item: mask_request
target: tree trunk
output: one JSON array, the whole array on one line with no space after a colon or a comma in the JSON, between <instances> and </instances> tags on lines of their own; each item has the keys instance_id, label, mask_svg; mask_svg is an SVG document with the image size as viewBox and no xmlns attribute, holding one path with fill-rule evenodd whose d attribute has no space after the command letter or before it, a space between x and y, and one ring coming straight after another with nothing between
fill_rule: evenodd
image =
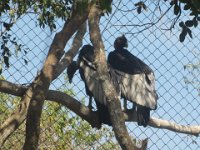
<instances>
[{"instance_id":1,"label":"tree trunk","mask_svg":"<svg viewBox=\"0 0 200 150\"><path fill-rule=\"evenodd\" d=\"M124 116L121 109L120 98L117 94L115 88L113 84L109 79L106 57L103 42L101 38L99 26L99 23L102 12L98 7L97 5L93 5L90 11L89 16L89 22L90 38L92 43L94 47L95 55L95 65L97 66L97 70L99 74L99 77L102 81L103 89L105 93L107 100L107 105L109 109L110 116L113 128L116 138L118 141L122 149L127 150L133 150L137 149L130 137L126 128Z\"/></svg>"},{"instance_id":2,"label":"tree trunk","mask_svg":"<svg viewBox=\"0 0 200 150\"><path fill-rule=\"evenodd\" d=\"M40 119L42 111L43 104L49 87L51 82L54 78L55 70L60 60L60 59L64 53L64 48L67 42L70 38L85 21L87 18L87 10L81 15L75 15L68 21L70 22L66 22L63 28L60 32L56 34L51 46L46 60L42 70L40 74L37 76L35 82L33 83L34 89L33 87L33 92L28 110L27 117L26 130L26 134L25 143L23 149L27 150L31 149L32 150L37 149L40 131Z\"/></svg>"}]
</instances>

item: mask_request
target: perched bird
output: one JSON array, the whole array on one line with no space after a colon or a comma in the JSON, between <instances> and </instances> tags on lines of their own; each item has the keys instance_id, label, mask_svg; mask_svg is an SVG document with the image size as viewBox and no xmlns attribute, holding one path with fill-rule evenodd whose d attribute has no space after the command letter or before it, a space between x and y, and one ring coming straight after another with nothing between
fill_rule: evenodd
<instances>
[{"instance_id":1,"label":"perched bird","mask_svg":"<svg viewBox=\"0 0 200 150\"><path fill-rule=\"evenodd\" d=\"M114 84L116 90L119 95L126 100L128 100L134 104L134 108L137 113L137 117L138 125L142 125L145 127L148 123L150 116L150 110L155 110L157 106L157 101L158 97L155 90L155 77L153 72L151 68L138 58L130 53L130 52L124 48L127 47L127 40L124 35L119 37L115 40L114 45L115 50L109 53L108 58L108 64L109 74L110 79ZM111 125L110 117L109 114L108 109L106 105L106 98L104 94L103 89L100 82L102 82L98 77L96 68L94 65L94 48L90 45L85 45L80 51L77 62L73 62L68 68L67 73L68 73L69 81L72 81L73 76L76 70L78 69L81 77L85 84L86 93L89 97L89 106L91 106L92 98L96 101L97 109L101 123L105 123L106 124Z\"/></svg>"},{"instance_id":2,"label":"perched bird","mask_svg":"<svg viewBox=\"0 0 200 150\"><path fill-rule=\"evenodd\" d=\"M156 93L155 86L155 77L153 72L152 69L141 60L132 54L126 49L124 48L128 46L126 36L122 35L115 40L114 45L115 50L109 53L108 58L108 63L112 69L111 77L115 83L118 83L120 89L121 97L134 103L135 108L137 113L137 117L138 125L142 125L145 127L148 123L150 116L150 110L155 110L157 107L157 101L158 97Z\"/></svg>"},{"instance_id":3,"label":"perched bird","mask_svg":"<svg viewBox=\"0 0 200 150\"><path fill-rule=\"evenodd\" d=\"M70 64L67 70L68 78L69 76L69 81L71 82L74 75L77 69L78 69L82 80L84 81L85 85L85 89L86 93L89 97L89 107L92 108L92 98L94 98L97 107L97 111L99 115L100 122L106 124L111 125L110 117L109 114L108 109L106 106L106 98L104 94L102 86L100 82L102 82L98 77L96 68L94 65L94 50L92 46L90 45L84 45L80 51L79 56L78 54L78 59L75 63L75 61Z\"/></svg>"}]
</instances>

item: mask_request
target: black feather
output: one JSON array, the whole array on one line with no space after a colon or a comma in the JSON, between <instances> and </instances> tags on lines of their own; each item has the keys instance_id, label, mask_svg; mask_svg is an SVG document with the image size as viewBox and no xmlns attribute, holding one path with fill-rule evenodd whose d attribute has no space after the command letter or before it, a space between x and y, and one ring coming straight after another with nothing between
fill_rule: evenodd
<instances>
[{"instance_id":1,"label":"black feather","mask_svg":"<svg viewBox=\"0 0 200 150\"><path fill-rule=\"evenodd\" d=\"M98 111L99 118L102 124L103 123L111 126L112 125L110 117L108 108L103 104L102 104L97 100L95 99L96 104L97 108L97 113Z\"/></svg>"},{"instance_id":2,"label":"black feather","mask_svg":"<svg viewBox=\"0 0 200 150\"><path fill-rule=\"evenodd\" d=\"M147 126L150 116L150 110L152 109L156 109L156 102L158 98L155 89L154 84L155 86L154 75L152 69L141 60L132 54L127 50L123 47L127 47L127 40L125 36L124 35L120 37L119 37L115 40L114 45L115 50L109 53L108 58L108 62L110 67L112 71L111 76L113 80L114 78L114 83L119 83L120 93L121 93L121 97L132 102L135 106L135 110L136 108L138 125L142 125L145 127Z\"/></svg>"},{"instance_id":3,"label":"black feather","mask_svg":"<svg viewBox=\"0 0 200 150\"><path fill-rule=\"evenodd\" d=\"M151 69L151 68L138 58L125 49L120 49L122 50L115 50L109 53L108 57L108 61L114 69L121 71L125 73L132 74L132 75L134 74L149 73L154 72Z\"/></svg>"},{"instance_id":4,"label":"black feather","mask_svg":"<svg viewBox=\"0 0 200 150\"><path fill-rule=\"evenodd\" d=\"M85 84L85 89L86 93L89 97L89 100L93 100L91 99L94 98L96 104L100 122L109 125L111 125L111 122L109 112L107 107L105 103L105 97L103 94L102 96L103 90L100 83L101 81L96 78L96 68L94 64L94 50L92 46L90 45L84 45L80 51L77 62L79 63L77 63L79 66L79 73L81 77Z\"/></svg>"},{"instance_id":5,"label":"black feather","mask_svg":"<svg viewBox=\"0 0 200 150\"><path fill-rule=\"evenodd\" d=\"M84 45L80 51L79 56L78 57L79 61L87 61L86 64L87 65L89 65L90 62L92 64L94 61L94 51L93 46L92 46L88 44L89 45Z\"/></svg>"},{"instance_id":6,"label":"black feather","mask_svg":"<svg viewBox=\"0 0 200 150\"><path fill-rule=\"evenodd\" d=\"M136 113L137 111L137 117L138 125L142 126L140 125L143 125L145 127L146 127L149 121L150 115L150 109L146 107L139 105L135 106L137 107L136 110L137 108Z\"/></svg>"},{"instance_id":7,"label":"black feather","mask_svg":"<svg viewBox=\"0 0 200 150\"><path fill-rule=\"evenodd\" d=\"M157 93L156 95L154 84L154 76L153 72L150 67L141 60L123 48L127 45L127 40L124 36L120 36L122 37L117 38L114 44L115 50L109 54L108 59L108 65L110 77L117 91L117 93L121 94L121 97L132 102L134 104L137 114L138 125L147 126L150 116L150 109L156 109ZM92 96L96 103L97 109L99 116L101 122L106 124L111 125L110 115L108 109L106 105L106 99L104 94L103 89L100 83L101 82L96 76L96 68L94 64L94 48L90 45L85 45L80 51L78 58L79 72L81 77L85 84L86 93L92 100Z\"/></svg>"},{"instance_id":8,"label":"black feather","mask_svg":"<svg viewBox=\"0 0 200 150\"><path fill-rule=\"evenodd\" d=\"M70 84L72 81L73 77L75 73L78 68L78 67L75 61L74 61L68 66L67 73Z\"/></svg>"}]
</instances>

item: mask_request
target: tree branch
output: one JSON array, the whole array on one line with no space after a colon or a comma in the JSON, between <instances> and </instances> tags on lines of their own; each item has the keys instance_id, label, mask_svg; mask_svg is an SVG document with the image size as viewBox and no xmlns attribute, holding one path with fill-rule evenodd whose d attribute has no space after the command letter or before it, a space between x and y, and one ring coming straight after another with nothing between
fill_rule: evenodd
<instances>
[{"instance_id":1,"label":"tree branch","mask_svg":"<svg viewBox=\"0 0 200 150\"><path fill-rule=\"evenodd\" d=\"M40 95L40 93L38 94L34 91L43 91L43 87L43 83L47 84L49 84L52 79L54 79L50 76L54 73L55 65L57 64L56 61L53 64L51 60L55 60L55 57L56 58L61 56L63 52L63 50L67 42L74 33L79 27L87 18L87 10L85 13L80 16L81 15L75 15L69 22L65 23L65 25L62 31L55 36L54 40L49 52L48 57L50 61L46 61L46 62L45 66L41 72L36 78L29 88L24 91L21 102L19 106L5 122L1 125L0 134L1 139L0 140L0 146L4 143L7 138L14 132L25 119L30 101L34 98L38 100L37 97L35 98L34 95ZM15 93L21 92L22 91L17 91L14 89L11 91ZM42 96L43 94L43 101L45 98L45 93L41 93ZM44 82L44 78L46 78L48 82ZM44 89L48 89L48 85L47 85ZM2 83L1 86L3 86Z\"/></svg>"},{"instance_id":2,"label":"tree branch","mask_svg":"<svg viewBox=\"0 0 200 150\"><path fill-rule=\"evenodd\" d=\"M52 90L48 90L46 98L48 100L59 103L65 106L69 109L71 110L89 123L90 123L92 127L100 128L100 124L98 119L98 115L96 112L92 111L86 106L81 103L77 100L66 94L62 92ZM166 129L175 132L197 136L200 134L200 125L189 126L187 125L180 125L169 121L151 117L148 125L152 127L162 129ZM4 80L0 80L0 91L9 94L16 96L23 96L23 95L28 88L28 87L23 86L9 82ZM15 131L9 129L9 127L2 128L4 127L2 125L0 128L0 147L2 144L2 142L6 140L5 135L10 134ZM136 114L134 111L128 110L124 112L124 116L126 121L131 122L136 122L137 120Z\"/></svg>"},{"instance_id":3,"label":"tree branch","mask_svg":"<svg viewBox=\"0 0 200 150\"><path fill-rule=\"evenodd\" d=\"M86 32L86 23L87 22L83 23L77 32L73 40L71 48L66 52L64 57L59 63L56 68L55 74L54 75L54 79L56 79L68 66L72 61L75 56L82 45L82 40Z\"/></svg>"},{"instance_id":4,"label":"tree branch","mask_svg":"<svg viewBox=\"0 0 200 150\"><path fill-rule=\"evenodd\" d=\"M37 149L39 139L40 129L40 121L42 110L42 109L46 95L46 93L49 87L51 82L54 78L54 73L55 75L56 68L64 52L64 48L66 44L71 37L77 30L85 21L87 18L87 9L82 15L78 14L78 13L71 18L70 18L68 22L67 20L63 28L60 32L56 34L49 50L49 52L47 58L41 71L41 74L37 77L36 78L36 91L35 89L33 96L37 95L37 98L33 97L31 100L27 115L26 130L26 134L25 143L23 149L27 150L28 149Z\"/></svg>"},{"instance_id":5,"label":"tree branch","mask_svg":"<svg viewBox=\"0 0 200 150\"><path fill-rule=\"evenodd\" d=\"M147 30L160 22L167 13L168 12L169 12L172 7L171 5L166 11L162 14L161 15L158 19L153 22L151 22L140 24L135 24L131 23L133 24L129 24L117 25L117 24L113 26L119 26L124 27L131 26L138 27L142 27L144 28L136 32L132 33L125 33L128 34L132 34L133 35L138 34ZM120 10L119 8L118 10ZM130 11L129 9L128 11Z\"/></svg>"},{"instance_id":6,"label":"tree branch","mask_svg":"<svg viewBox=\"0 0 200 150\"><path fill-rule=\"evenodd\" d=\"M89 13L88 20L89 18L89 22L90 38L92 43L94 47L95 57L95 65L97 66L98 78L102 79L102 84L105 95L107 99L107 105L109 110L109 114L111 119L112 125L116 138L118 141L122 149L130 150L137 149L138 149L133 143L133 142L130 137L126 128L125 121L121 108L119 97L112 82L109 79L109 77L105 52L103 41L102 41L100 33L99 23L102 11L96 6L98 5L93 5Z\"/></svg>"},{"instance_id":7,"label":"tree branch","mask_svg":"<svg viewBox=\"0 0 200 150\"><path fill-rule=\"evenodd\" d=\"M156 128L162 129L166 129L171 131L180 133L193 135L195 136L199 136L200 132L200 125L181 125L174 122L171 122L166 120L160 119L153 117L151 117L148 123L149 126ZM137 119L136 112L131 110L126 110L128 111L124 111L125 120L128 122L137 122Z\"/></svg>"}]
</instances>

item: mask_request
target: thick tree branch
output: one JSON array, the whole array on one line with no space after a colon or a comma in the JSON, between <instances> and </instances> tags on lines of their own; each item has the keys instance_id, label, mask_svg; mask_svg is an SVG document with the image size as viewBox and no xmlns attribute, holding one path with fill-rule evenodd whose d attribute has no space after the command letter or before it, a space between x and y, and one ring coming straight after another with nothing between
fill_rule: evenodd
<instances>
[{"instance_id":1,"label":"thick tree branch","mask_svg":"<svg viewBox=\"0 0 200 150\"><path fill-rule=\"evenodd\" d=\"M86 23L87 22L83 23L79 30L77 32L73 40L71 48L65 53L65 55L62 60L61 60L56 68L55 74L54 75L54 79L58 77L68 66L72 61L75 56L82 45L82 40L86 32Z\"/></svg>"},{"instance_id":2,"label":"thick tree branch","mask_svg":"<svg viewBox=\"0 0 200 150\"><path fill-rule=\"evenodd\" d=\"M92 43L94 47L95 55L95 64L97 67L97 71L99 75L99 77L102 81L103 88L105 95L107 99L107 104L113 128L116 138L118 141L122 149L130 150L137 149L138 149L133 143L133 142L130 137L126 128L125 121L121 108L119 97L117 94L113 84L110 80L109 82L109 77L105 52L103 41L102 41L100 33L99 23L102 12L98 7L97 5L93 5L91 9L88 17L89 21L90 38Z\"/></svg>"},{"instance_id":3,"label":"thick tree branch","mask_svg":"<svg viewBox=\"0 0 200 150\"><path fill-rule=\"evenodd\" d=\"M200 125L181 125L174 122L171 122L167 120L160 119L153 117L151 117L148 123L148 125L152 127L161 129L165 129L175 132L186 134L197 136L199 136L200 132ZM129 122L137 122L137 119L136 112L131 110L126 110L128 111L124 111L124 116L126 121Z\"/></svg>"},{"instance_id":4,"label":"thick tree branch","mask_svg":"<svg viewBox=\"0 0 200 150\"><path fill-rule=\"evenodd\" d=\"M86 106L81 103L77 100L66 94L62 92L52 90L48 90L46 97L46 99L55 102L62 104L88 122L92 125L92 127L100 128L100 124L98 120L98 115L96 112L92 111ZM200 125L195 125L191 126L185 125L180 125L169 121L151 117L148 125L152 127L162 129L166 129L175 132L197 136L200 134ZM27 87L11 83L7 81L1 80L0 81L0 91L9 94L16 96L23 96L23 95L27 89ZM137 120L136 114L134 111L128 110L124 112L124 116L126 121L131 122L136 122ZM7 130L1 127L0 128L0 141L3 141L5 136L1 133L4 129L4 131Z\"/></svg>"},{"instance_id":5,"label":"thick tree branch","mask_svg":"<svg viewBox=\"0 0 200 150\"><path fill-rule=\"evenodd\" d=\"M90 123L92 127L100 128L100 125L97 112L91 111L91 109L81 103L77 100L66 94L58 91L50 90L49 89L47 96L47 100L48 100L59 103L65 106L71 110L85 120ZM166 129L175 132L197 136L200 134L200 125L181 125L177 124L174 122L172 122L165 120L152 117L151 117L149 122L148 125L152 127L162 129ZM125 121L130 122L137 122L137 119L136 112L131 110L124 110L123 113L123 115L125 119Z\"/></svg>"},{"instance_id":6,"label":"thick tree branch","mask_svg":"<svg viewBox=\"0 0 200 150\"><path fill-rule=\"evenodd\" d=\"M95 111L93 111L88 107L84 105L77 100L70 96L64 93L59 91L49 90L47 94L47 99L51 101L59 103L71 110L78 115L83 119L90 123L90 124L93 128L95 127L99 129L100 127L101 129L101 123L99 122L98 113Z\"/></svg>"},{"instance_id":7,"label":"thick tree branch","mask_svg":"<svg viewBox=\"0 0 200 150\"><path fill-rule=\"evenodd\" d=\"M200 132L200 126L198 125L181 125L174 123L176 122L172 122L165 120L160 119L152 117L151 117L149 122L148 125L155 128L163 129L167 129L171 131L181 133L188 134L196 136L199 136Z\"/></svg>"},{"instance_id":8,"label":"thick tree branch","mask_svg":"<svg viewBox=\"0 0 200 150\"><path fill-rule=\"evenodd\" d=\"M33 100L30 106L28 116L30 116L31 117L27 117L27 128L26 133L27 133L25 142L24 149L26 149L32 145L38 145L39 136L40 126L40 120L42 109L43 104L44 100L44 97L41 97L39 101L39 99ZM44 83L49 85L51 81L57 77L70 62L71 64L71 61L76 54L78 50L82 44L83 43L78 41L82 41L82 39L86 31L85 28L86 30L85 22L77 33L74 39L74 41L72 47L65 55L64 59L58 65L60 58L55 62L49 62L55 66L51 69L54 69L54 71L50 74L47 76L51 79L50 80L49 82L45 81L43 84L44 86ZM55 50L55 48L53 44L55 44L62 39L64 44L63 47L58 47L62 44L57 45L57 48L61 50L63 50L67 42L66 39L70 39L68 38L61 37L64 35L70 35L66 33L68 33L70 28L72 29L72 23L76 24L76 25L80 24L79 25L83 22L79 23L75 22L77 20L67 23L66 25L60 33L56 34L55 39L57 39L55 43L53 40L52 46L54 48L53 50ZM46 62L47 64L49 63L47 62L52 60L52 56L51 58L49 54L45 63L44 68L45 69ZM44 87L42 87L43 91L41 92L45 92L44 89ZM53 48L50 48L50 52L52 52L52 49ZM45 71L45 72L50 70L49 69ZM34 146L31 146L31 150L33 147ZM45 93L41 93L44 95L45 95ZM57 55L53 56L56 57L57 57Z\"/></svg>"},{"instance_id":9,"label":"thick tree branch","mask_svg":"<svg viewBox=\"0 0 200 150\"><path fill-rule=\"evenodd\" d=\"M43 101L45 98L45 93L46 93L45 89L48 89L48 87L50 83L53 78L52 74L54 74L54 70L58 61L59 61L61 56L62 56L63 50L67 42L74 33L79 27L87 18L87 10L85 13L80 16L81 15L75 15L69 22L65 23L65 26L64 26L62 31L57 34L56 35L53 42L48 55L48 59L46 59L46 62L41 73L37 76L35 80L27 90L23 93L22 100L19 106L6 121L2 124L0 132L0 137L4 140L0 140L0 145L2 145L4 141L8 138L11 133L16 130L26 117L28 107L31 100L32 99L44 99L40 101ZM43 93L38 93L35 91L40 91ZM37 95L40 98L36 97L33 97ZM30 146L32 146L29 144L25 144ZM37 111L41 111L36 109L35 109ZM42 103L39 105L42 106Z\"/></svg>"},{"instance_id":10,"label":"thick tree branch","mask_svg":"<svg viewBox=\"0 0 200 150\"><path fill-rule=\"evenodd\" d=\"M39 139L40 129L40 121L42 110L43 105L46 95L46 93L48 89L51 82L54 78L55 71L58 64L64 52L64 48L67 42L71 37L77 30L85 21L87 17L87 13L85 12L80 16L81 15L76 15L68 21L65 24L63 28L60 32L56 34L54 39L49 50L49 52L47 58L41 71L41 75L35 78L37 79L36 82L37 87L33 95L37 95L37 98L33 97L30 103L30 104L27 115L26 131L26 135L25 142L23 149L27 150L28 149L37 149Z\"/></svg>"}]
</instances>

